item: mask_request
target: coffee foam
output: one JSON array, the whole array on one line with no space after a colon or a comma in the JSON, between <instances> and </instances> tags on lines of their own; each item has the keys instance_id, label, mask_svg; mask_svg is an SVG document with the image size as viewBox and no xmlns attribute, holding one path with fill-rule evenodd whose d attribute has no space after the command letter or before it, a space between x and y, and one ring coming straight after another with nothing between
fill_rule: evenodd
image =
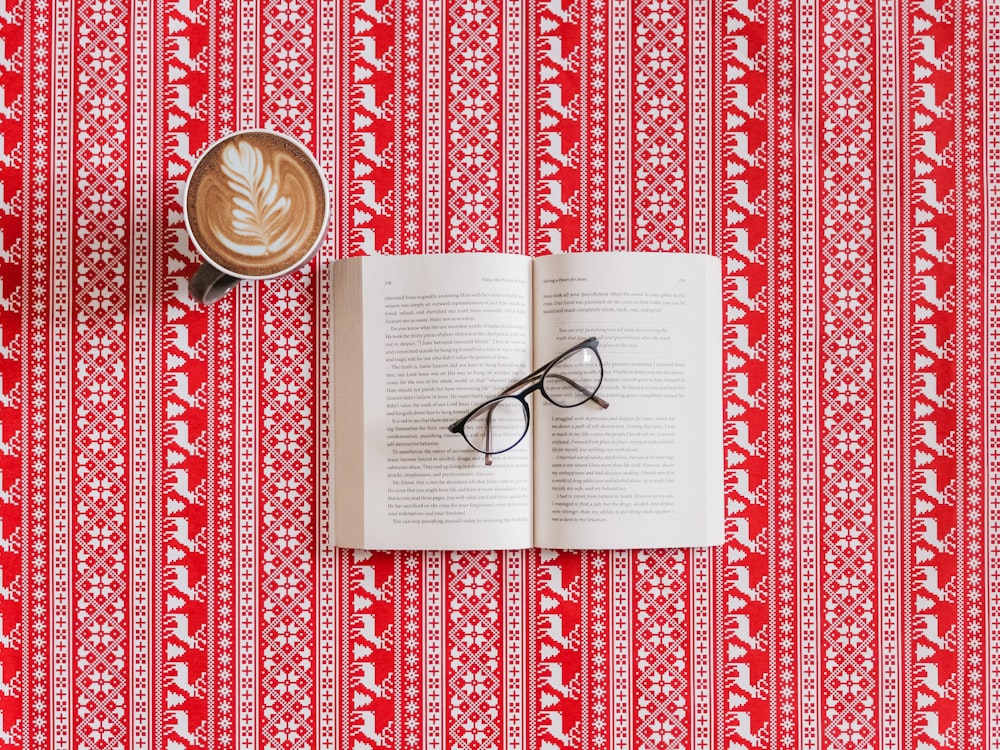
<instances>
[{"instance_id":1,"label":"coffee foam","mask_svg":"<svg viewBox=\"0 0 1000 750\"><path fill-rule=\"evenodd\" d=\"M277 135L251 132L235 134L219 143L203 156L190 180L186 199L188 222L196 243L217 266L243 276L271 276L294 268L306 257L323 231L326 212L323 178L309 159L296 145Z\"/></svg>"}]
</instances>

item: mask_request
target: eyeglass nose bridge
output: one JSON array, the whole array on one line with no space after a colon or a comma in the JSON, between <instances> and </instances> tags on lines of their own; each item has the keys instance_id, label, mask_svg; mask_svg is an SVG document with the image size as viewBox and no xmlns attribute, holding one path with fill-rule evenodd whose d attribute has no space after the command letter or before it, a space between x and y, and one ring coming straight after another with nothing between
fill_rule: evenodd
<instances>
[{"instance_id":1,"label":"eyeglass nose bridge","mask_svg":"<svg viewBox=\"0 0 1000 750\"><path fill-rule=\"evenodd\" d=\"M531 422L530 409L526 396L538 388L540 384L534 384L518 393L504 394L492 399L461 419L449 426L449 432L461 434L468 445L478 452L485 454L487 466L492 464L490 456L509 451L518 445L529 431ZM492 422L493 413L501 404L508 403L513 399L517 401L520 406L524 424L521 434L508 446L500 450L492 450L493 435ZM476 445L466 432L466 425L471 421L481 417L485 419L484 436L484 443L482 447Z\"/></svg>"}]
</instances>

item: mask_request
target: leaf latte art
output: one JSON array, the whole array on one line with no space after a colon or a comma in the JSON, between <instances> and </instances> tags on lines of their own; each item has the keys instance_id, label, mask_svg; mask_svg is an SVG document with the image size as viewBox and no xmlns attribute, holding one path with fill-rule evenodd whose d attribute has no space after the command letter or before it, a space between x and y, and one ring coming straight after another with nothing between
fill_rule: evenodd
<instances>
[{"instance_id":1,"label":"leaf latte art","mask_svg":"<svg viewBox=\"0 0 1000 750\"><path fill-rule=\"evenodd\" d=\"M237 135L218 144L204 157L191 181L187 201L190 225L197 243L216 265L234 273L247 276L268 276L292 269L310 252L323 230L325 209L322 179L308 158L286 139L266 132Z\"/></svg>"}]
</instances>

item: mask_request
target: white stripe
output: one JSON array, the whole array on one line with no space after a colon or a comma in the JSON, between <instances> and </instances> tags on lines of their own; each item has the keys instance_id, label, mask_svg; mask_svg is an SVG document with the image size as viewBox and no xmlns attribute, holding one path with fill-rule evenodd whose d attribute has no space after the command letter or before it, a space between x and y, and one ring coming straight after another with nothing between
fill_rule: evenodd
<instances>
[{"instance_id":1,"label":"white stripe","mask_svg":"<svg viewBox=\"0 0 1000 750\"><path fill-rule=\"evenodd\" d=\"M610 49L611 148L611 173L610 177L611 229L609 240L610 250L623 251L631 249L632 208L631 201L634 188L631 179L630 141L631 129L631 77L630 52L632 41L631 17L632 3L628 0L612 0L611 14L612 24Z\"/></svg>"},{"instance_id":2,"label":"white stripe","mask_svg":"<svg viewBox=\"0 0 1000 750\"><path fill-rule=\"evenodd\" d=\"M709 113L714 94L712 84L715 61L712 54L708 21L711 16L711 9L707 0L695 0L688 11L691 19L689 33L691 38L690 81L691 112L690 137L692 145L691 158L691 169L688 185L691 208L688 223L691 229L691 253L711 253L715 250L711 240L712 223L710 219L711 196L713 185L710 170L712 131Z\"/></svg>"},{"instance_id":3,"label":"white stripe","mask_svg":"<svg viewBox=\"0 0 1000 750\"><path fill-rule=\"evenodd\" d=\"M710 215L712 179L709 172L711 145L710 107L714 97L711 72L715 68L709 63L713 60L709 29L711 9L707 0L695 0L689 9L691 58L689 62L691 107L690 139L692 144L691 165L688 181L691 209L687 224L691 229L691 253L717 253L710 240L712 225ZM691 617L692 648L690 666L692 697L692 720L689 724L691 741L695 748L710 749L712 741L713 694L712 673L713 654L711 636L711 550L695 548L692 552L690 569L692 598L690 607Z\"/></svg>"},{"instance_id":4,"label":"white stripe","mask_svg":"<svg viewBox=\"0 0 1000 750\"><path fill-rule=\"evenodd\" d=\"M444 34L444 5L441 0L430 0L424 4L424 79L422 89L424 97L424 181L424 199L423 253L438 253L443 251L443 198L445 187L443 162L444 156L444 142L443 138L444 118L445 64L446 60Z\"/></svg>"},{"instance_id":5,"label":"white stripe","mask_svg":"<svg viewBox=\"0 0 1000 750\"><path fill-rule=\"evenodd\" d=\"M70 438L71 428L70 379L70 348L72 337L70 326L70 253L72 245L70 222L72 211L70 187L73 183L71 174L72 66L74 2L64 0L51 6L51 17L54 22L50 42L53 51L51 87L52 91L51 206L50 266L51 270L51 412L50 416L52 471L50 506L51 530L52 653L51 660L51 739L54 750L71 747L72 722L71 707L71 671L70 522L69 511L72 505L70 481Z\"/></svg>"},{"instance_id":6,"label":"white stripe","mask_svg":"<svg viewBox=\"0 0 1000 750\"><path fill-rule=\"evenodd\" d=\"M797 66L799 72L798 197L799 237L798 241L800 302L797 321L799 362L799 432L800 446L798 471L800 493L798 558L800 562L799 573L799 746L806 750L815 749L822 730L819 701L819 662L822 650L819 640L818 604L819 564L817 549L819 536L818 519L818 421L816 397L818 385L817 361L818 302L817 164L817 81L818 31L816 21L817 8L813 0L801 0L798 13L799 27Z\"/></svg>"},{"instance_id":7,"label":"white stripe","mask_svg":"<svg viewBox=\"0 0 1000 750\"><path fill-rule=\"evenodd\" d=\"M129 631L132 658L129 676L129 745L136 750L144 750L150 743L151 644L159 641L151 637L150 523L150 432L149 427L152 379L150 375L151 279L151 167L153 156L151 128L152 54L149 41L159 37L151 33L151 1L133 0L132 17L133 59L130 73L133 97L130 138L132 149L132 235L130 249L132 259L130 360L131 390L131 436L129 449L131 454L130 563L129 567L130 581L129 599L131 604Z\"/></svg>"},{"instance_id":8,"label":"white stripe","mask_svg":"<svg viewBox=\"0 0 1000 750\"><path fill-rule=\"evenodd\" d=\"M785 320L791 328L797 325L795 300L796 290L792 284L771 284L768 308L778 310L780 305L788 304L785 316L771 315L769 331L777 357L767 357L768 385L767 403L772 405L768 428L770 437L768 475L776 478L774 482L768 481L765 489L770 532L767 537L769 589L767 637L771 645L768 656L768 672L772 675L773 695L788 696L784 691L797 689L798 666L794 655L798 647L796 639L785 639L779 630L781 619L788 620L789 614L780 615L781 602L796 600L797 576L783 576L786 563L796 566L796 550L790 546L797 534L796 508L797 468L792 459L797 449L795 430L775 430L777 423L793 425L797 417L795 400L778 399L778 393L794 393L798 374L793 369L777 368L778 358L788 355L788 362L795 362L797 341L793 338L785 342L783 335ZM795 97L782 95L793 93L797 75L794 63L798 53L797 40L791 32L793 21L792 14L778 13L773 31L776 54L768 53L768 68L780 71L777 78L768 84L768 113L778 121L795 122ZM779 222L769 229L768 238L774 245L767 263L769 278L776 281L785 273L791 274L798 253L795 224ZM779 191L776 186L795 186L796 164L790 159L781 164L767 179L771 204L780 212L792 209L798 197L792 192ZM795 733L798 708L796 700L771 700L770 718L776 730L775 741L785 741ZM775 161L778 153L793 154L797 133L788 130L769 140L767 157Z\"/></svg>"},{"instance_id":9,"label":"white stripe","mask_svg":"<svg viewBox=\"0 0 1000 750\"><path fill-rule=\"evenodd\" d=\"M238 629L237 734L239 750L257 750L261 719L257 710L257 699L259 695L258 622L259 585L257 571L259 545L257 475L256 469L258 456L257 425L256 364L258 357L256 298L255 284L242 284L231 294L237 307L236 321L237 335L238 409L235 465L238 485L237 505L238 589ZM245 0L239 4L239 90L240 104L237 115L240 128L252 128L258 124L257 59L258 4L252 0Z\"/></svg>"},{"instance_id":10,"label":"white stripe","mask_svg":"<svg viewBox=\"0 0 1000 750\"><path fill-rule=\"evenodd\" d=\"M524 4L521 0L506 0L503 7L504 18L501 26L506 32L506 38L501 46L501 67L505 84L503 88L504 98L501 104L502 130L506 149L505 170L505 184L501 189L503 252L523 255L527 249L523 231L526 215L524 170L534 167L534 155L526 149L525 106L525 54L523 42L526 28Z\"/></svg>"},{"instance_id":11,"label":"white stripe","mask_svg":"<svg viewBox=\"0 0 1000 750\"><path fill-rule=\"evenodd\" d=\"M901 520L899 512L905 498L900 496L899 457L905 454L899 440L902 407L897 394L902 359L899 351L900 317L909 301L899 298L899 271L905 272L905 261L899 252L901 237L899 222L905 212L900 210L898 176L904 157L899 148L899 110L904 111L903 121L908 122L909 103L901 94L900 70L903 62L897 59L898 32L901 27L897 4L894 0L880 0L877 12L879 27L877 37L879 61L879 116L876 160L879 170L878 216L883 217L878 230L878 255L880 287L878 300L880 340L878 344L879 392L878 442L879 460L878 519L879 583L877 631L881 642L878 690L885 706L900 706L901 663L900 606L903 594L898 576ZM903 741L899 711L882 711L878 725L882 747L900 747Z\"/></svg>"},{"instance_id":12,"label":"white stripe","mask_svg":"<svg viewBox=\"0 0 1000 750\"><path fill-rule=\"evenodd\" d=\"M691 649L690 663L691 685L693 700L691 720L688 724L692 747L706 750L712 747L713 725L716 714L712 699L717 695L712 688L722 680L714 680L712 672L715 654L712 647L713 627L712 608L712 564L713 550L709 548L693 548L690 559L691 589L690 619Z\"/></svg>"},{"instance_id":13,"label":"white stripe","mask_svg":"<svg viewBox=\"0 0 1000 750\"><path fill-rule=\"evenodd\" d=\"M611 662L612 750L627 750L633 747L632 710L632 650L634 633L630 610L635 594L632 583L631 568L631 552L615 549L611 554L611 645L612 657Z\"/></svg>"},{"instance_id":14,"label":"white stripe","mask_svg":"<svg viewBox=\"0 0 1000 750\"><path fill-rule=\"evenodd\" d=\"M985 747L995 747L1000 738L1000 678L995 670L1000 663L1000 434L996 429L1000 414L1000 286L1000 193L996 190L1000 182L1000 46L986 43L986 63L982 68L986 77L986 164L987 182L985 214L987 223L986 244L986 348L987 396L983 413L987 444L986 505L988 510L987 527L988 538L986 564L989 577L989 608L987 621L989 650L987 668L986 714L989 718ZM982 40L1000 39L1000 1L989 0L985 11L986 27Z\"/></svg>"},{"instance_id":15,"label":"white stripe","mask_svg":"<svg viewBox=\"0 0 1000 750\"><path fill-rule=\"evenodd\" d=\"M444 683L444 615L445 553L435 551L426 553L423 557L424 573L424 594L423 599L425 607L424 636L423 709L423 746L429 750L441 750L446 747L445 738L446 729Z\"/></svg>"},{"instance_id":16,"label":"white stripe","mask_svg":"<svg viewBox=\"0 0 1000 750\"><path fill-rule=\"evenodd\" d=\"M338 556L334 548L334 530L332 486L333 447L332 438L332 365L330 358L332 324L331 265L343 238L338 237L340 213L333 211L334 222L320 251L318 288L317 292L319 337L317 344L316 391L318 398L318 439L319 485L317 495L317 581L316 598L318 609L316 638L318 642L317 699L318 722L316 743L318 750L334 750L339 740L340 718L337 697L339 690L339 663L337 647L341 624L338 617ZM340 106L343 100L337 75L340 50L339 1L323 0L319 16L320 54L318 74L321 90L330 94L319 98L318 158L329 182L332 205L340 205L340 173L337 167L340 138Z\"/></svg>"},{"instance_id":17,"label":"white stripe","mask_svg":"<svg viewBox=\"0 0 1000 750\"><path fill-rule=\"evenodd\" d=\"M239 5L238 33L239 37L239 104L237 116L240 128L253 128L258 126L259 118L258 68L260 63L257 55L258 4L253 0L242 0Z\"/></svg>"},{"instance_id":18,"label":"white stripe","mask_svg":"<svg viewBox=\"0 0 1000 750\"><path fill-rule=\"evenodd\" d=\"M235 461L238 486L237 505L238 521L238 631L238 729L240 750L256 750L259 722L257 713L258 679L257 630L257 608L259 597L257 569L259 544L257 509L258 502L256 465L258 453L256 412L257 408L255 373L257 356L256 325L256 293L252 284L241 284L233 293L238 303L237 328L238 386L238 432Z\"/></svg>"},{"instance_id":19,"label":"white stripe","mask_svg":"<svg viewBox=\"0 0 1000 750\"><path fill-rule=\"evenodd\" d=\"M23 514L41 513L41 518L47 518L47 494L28 488L41 473L32 468L31 452L25 448L30 437L21 427L18 432L21 447L20 464L20 501ZM18 410L21 425L33 424L32 419L39 411L26 396L31 381L30 368L40 347L23 340L20 367L20 383L11 391L18 393L16 405L6 415ZM21 552L21 579L25 587L30 579L32 563L44 568L48 563L39 556L32 558L23 551L37 543L46 544L45 527L22 514L17 537ZM36 715L41 715L32 698L34 686L44 683L44 675L28 672L22 676L20 696L22 721L21 735L24 748L31 748L33 744L30 727ZM33 303L38 292L30 285L22 282L17 291L22 301L18 309L22 331L33 334L37 330L44 330L44 312L35 310ZM31 184L38 171L35 151L38 147L33 139L22 139L18 149L24 156L22 167L24 184ZM34 615L26 589L22 588L20 607L20 625L22 633L34 632L31 625L44 622L44 617ZM26 98L22 96L20 118L27 123L29 111L40 125L47 126L49 112L44 108L31 108ZM26 638L22 642L20 651L24 664L36 654L44 655L48 644L42 638L35 644ZM43 261L41 254L22 252L16 260L20 265L23 279L32 278L32 266ZM24 216L33 215L33 211L41 202L22 187L14 197L19 197ZM34 246L33 241L36 237L44 241L44 230L39 231L25 222L22 240L26 246ZM40 56L31 44L29 31L21 48L22 60ZM31 75L31 65L25 64L22 71L24 91L30 91L37 82ZM4 49L0 63L5 68L11 64L10 52ZM4 233L0 228L0 251L6 251ZM14 150L4 142L2 149L10 153ZM10 216L12 212L4 212L3 217ZM27 26L27 12L23 17Z\"/></svg>"},{"instance_id":20,"label":"white stripe","mask_svg":"<svg viewBox=\"0 0 1000 750\"><path fill-rule=\"evenodd\" d=\"M504 715L506 723L504 734L504 747L513 750L527 747L526 732L527 721L528 685L526 670L526 635L524 614L527 610L525 573L526 563L526 553L522 551L508 551L503 553L502 597L501 608L502 613L504 668L502 678L505 706Z\"/></svg>"},{"instance_id":21,"label":"white stripe","mask_svg":"<svg viewBox=\"0 0 1000 750\"><path fill-rule=\"evenodd\" d=\"M986 77L985 125L987 182L985 214L987 224L986 245L987 258L985 266L987 278L984 290L986 297L986 346L987 398L984 405L984 418L987 462L986 495L988 545L985 563L989 578L988 589L989 608L987 620L989 651L985 674L988 685L985 710L989 720L984 747L996 747L1000 739L1000 677L995 670L1000 664L1000 433L996 429L1000 415L1000 302L1000 195L995 187L1000 184L1000 47L988 41L1000 39L1000 0L989 0L986 5L984 42L986 63L982 68Z\"/></svg>"}]
</instances>

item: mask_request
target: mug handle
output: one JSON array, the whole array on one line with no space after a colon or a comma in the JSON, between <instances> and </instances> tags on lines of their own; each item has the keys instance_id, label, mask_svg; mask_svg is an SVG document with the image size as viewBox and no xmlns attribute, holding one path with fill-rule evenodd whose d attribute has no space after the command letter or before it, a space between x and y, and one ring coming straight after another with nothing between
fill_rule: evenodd
<instances>
[{"instance_id":1,"label":"mug handle","mask_svg":"<svg viewBox=\"0 0 1000 750\"><path fill-rule=\"evenodd\" d=\"M189 295L195 302L202 304L209 304L215 302L240 283L242 279L226 274L208 263L203 263L190 279L188 287Z\"/></svg>"}]
</instances>

